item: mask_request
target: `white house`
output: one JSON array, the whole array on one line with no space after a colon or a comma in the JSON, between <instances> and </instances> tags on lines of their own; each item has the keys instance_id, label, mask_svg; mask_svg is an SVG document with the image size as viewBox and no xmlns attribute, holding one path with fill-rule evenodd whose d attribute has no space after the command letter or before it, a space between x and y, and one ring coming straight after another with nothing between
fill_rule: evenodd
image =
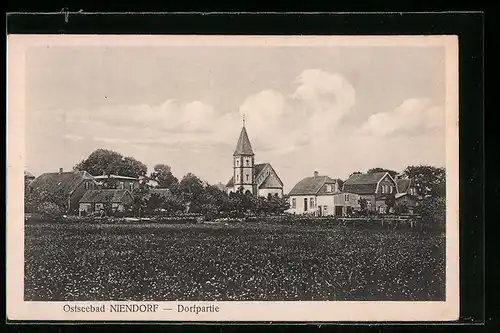
<instances>
[{"instance_id":1,"label":"white house","mask_svg":"<svg viewBox=\"0 0 500 333\"><path fill-rule=\"evenodd\" d=\"M296 214L314 214L320 216L344 215L350 213L351 211L359 209L359 196L353 193L343 192L342 193L338 179L333 179L328 176L318 175L318 172L314 172L314 176L304 178L293 187L289 194L290 208L288 212Z\"/></svg>"}]
</instances>

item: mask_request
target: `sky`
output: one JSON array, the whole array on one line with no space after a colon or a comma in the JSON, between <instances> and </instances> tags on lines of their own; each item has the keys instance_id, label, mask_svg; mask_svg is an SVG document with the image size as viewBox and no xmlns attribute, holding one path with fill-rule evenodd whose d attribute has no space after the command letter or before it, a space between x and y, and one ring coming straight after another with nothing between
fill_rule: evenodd
<instances>
[{"instance_id":1,"label":"sky","mask_svg":"<svg viewBox=\"0 0 500 333\"><path fill-rule=\"evenodd\" d=\"M283 182L285 191L289 191L297 182L317 171L322 175L345 179L353 172L380 166L402 172L407 165L423 164L445 166L445 51L443 47L335 46L311 46L217 46L153 46L141 47L119 46L75 46L31 47L26 52L25 109L26 140L25 145L26 169L37 176L45 172L54 172L62 168L67 171L98 148L110 149L142 161L151 170L155 164L164 163L171 166L173 174L179 178L190 171L210 183L226 183L232 175L232 155L241 129L243 113L257 163L270 162Z\"/></svg>"}]
</instances>

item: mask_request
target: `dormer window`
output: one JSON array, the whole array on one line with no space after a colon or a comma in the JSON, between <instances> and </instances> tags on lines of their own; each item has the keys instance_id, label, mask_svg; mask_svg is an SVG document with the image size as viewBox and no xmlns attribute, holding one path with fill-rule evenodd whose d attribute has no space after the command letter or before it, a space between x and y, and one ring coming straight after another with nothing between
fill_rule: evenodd
<instances>
[{"instance_id":1,"label":"dormer window","mask_svg":"<svg viewBox=\"0 0 500 333\"><path fill-rule=\"evenodd\" d=\"M331 184L327 184L326 187L326 192L330 193L331 191L332 193L332 185Z\"/></svg>"}]
</instances>

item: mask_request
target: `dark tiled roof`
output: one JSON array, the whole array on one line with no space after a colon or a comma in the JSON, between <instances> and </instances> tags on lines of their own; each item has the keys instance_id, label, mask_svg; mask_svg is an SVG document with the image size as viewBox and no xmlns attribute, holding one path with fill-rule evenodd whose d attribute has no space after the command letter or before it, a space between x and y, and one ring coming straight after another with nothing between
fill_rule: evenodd
<instances>
[{"instance_id":1,"label":"dark tiled roof","mask_svg":"<svg viewBox=\"0 0 500 333\"><path fill-rule=\"evenodd\" d=\"M82 183L84 179L94 179L91 175L84 171L70 171L72 172L52 173L45 173L36 178L30 185L31 188L43 188L50 192L62 191L63 194L69 195Z\"/></svg>"},{"instance_id":2,"label":"dark tiled roof","mask_svg":"<svg viewBox=\"0 0 500 333\"><path fill-rule=\"evenodd\" d=\"M343 188L343 192L349 192L357 194L371 194L375 193L376 188L377 184L388 172L375 172L377 173L363 174L354 174L350 176L348 180L344 183Z\"/></svg>"},{"instance_id":3,"label":"dark tiled roof","mask_svg":"<svg viewBox=\"0 0 500 333\"><path fill-rule=\"evenodd\" d=\"M397 182L398 192L403 193L407 192L409 188L411 183L411 179L399 179L395 182Z\"/></svg>"},{"instance_id":4,"label":"dark tiled roof","mask_svg":"<svg viewBox=\"0 0 500 333\"><path fill-rule=\"evenodd\" d=\"M254 169L256 179L259 175L269 163L261 163L259 164L255 164Z\"/></svg>"},{"instance_id":5,"label":"dark tiled roof","mask_svg":"<svg viewBox=\"0 0 500 333\"><path fill-rule=\"evenodd\" d=\"M335 183L335 180L327 176L317 176L313 177L307 177L303 179L294 186L288 195L315 195L321 188L326 182L330 183Z\"/></svg>"},{"instance_id":6,"label":"dark tiled roof","mask_svg":"<svg viewBox=\"0 0 500 333\"><path fill-rule=\"evenodd\" d=\"M125 195L131 193L125 189L102 189L100 190L88 190L79 202L82 203L100 203L105 202L120 203Z\"/></svg>"},{"instance_id":7,"label":"dark tiled roof","mask_svg":"<svg viewBox=\"0 0 500 333\"><path fill-rule=\"evenodd\" d=\"M233 156L239 155L254 155L245 127L242 127L242 128L236 147Z\"/></svg>"}]
</instances>

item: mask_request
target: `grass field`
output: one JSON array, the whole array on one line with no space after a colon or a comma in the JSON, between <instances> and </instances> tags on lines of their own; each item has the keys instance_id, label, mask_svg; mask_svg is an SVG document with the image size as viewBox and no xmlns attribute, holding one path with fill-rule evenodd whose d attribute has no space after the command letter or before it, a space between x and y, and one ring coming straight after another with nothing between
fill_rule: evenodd
<instances>
[{"instance_id":1,"label":"grass field","mask_svg":"<svg viewBox=\"0 0 500 333\"><path fill-rule=\"evenodd\" d=\"M191 225L186 224L170 225L150 224L140 225L57 224L27 225L25 229L25 301L89 301L108 300L161 301L184 300L280 300L284 301L303 300L444 300L445 283L444 234L425 234L410 230L369 230L352 227L288 226L253 223L249 224Z\"/></svg>"}]
</instances>

